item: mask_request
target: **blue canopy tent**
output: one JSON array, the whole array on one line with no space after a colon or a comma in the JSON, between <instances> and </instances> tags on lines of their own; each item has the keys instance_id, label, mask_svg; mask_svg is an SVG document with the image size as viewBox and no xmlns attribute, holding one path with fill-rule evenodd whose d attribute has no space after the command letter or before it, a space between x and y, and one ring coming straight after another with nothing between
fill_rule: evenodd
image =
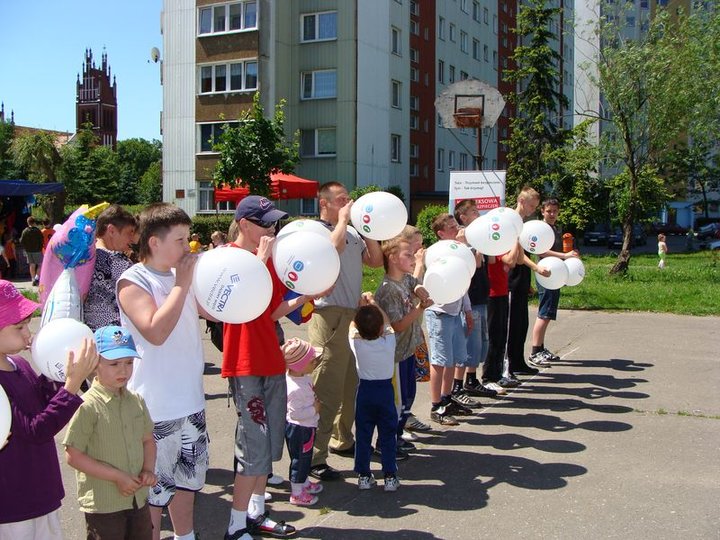
<instances>
[{"instance_id":1,"label":"blue canopy tent","mask_svg":"<svg viewBox=\"0 0 720 540\"><path fill-rule=\"evenodd\" d=\"M25 180L0 180L0 196L6 197L13 196L21 196L21 197L38 194L45 194L56 193L64 191L64 187L62 183L36 183Z\"/></svg>"}]
</instances>

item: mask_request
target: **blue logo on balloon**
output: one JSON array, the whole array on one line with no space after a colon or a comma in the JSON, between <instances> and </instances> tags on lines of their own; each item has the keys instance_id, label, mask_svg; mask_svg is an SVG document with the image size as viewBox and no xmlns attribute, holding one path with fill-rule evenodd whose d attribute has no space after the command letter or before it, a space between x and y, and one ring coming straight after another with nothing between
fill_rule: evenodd
<instances>
[{"instance_id":1,"label":"blue logo on balloon","mask_svg":"<svg viewBox=\"0 0 720 540\"><path fill-rule=\"evenodd\" d=\"M499 222L499 218L495 216L494 215L491 219L492 222Z\"/></svg>"},{"instance_id":2,"label":"blue logo on balloon","mask_svg":"<svg viewBox=\"0 0 720 540\"><path fill-rule=\"evenodd\" d=\"M534 242L537 242L538 238L538 237L534 235L530 237L530 240Z\"/></svg>"},{"instance_id":3,"label":"blue logo on balloon","mask_svg":"<svg viewBox=\"0 0 720 540\"><path fill-rule=\"evenodd\" d=\"M372 212L374 208L372 204L367 204L365 207L365 211L369 213L371 213Z\"/></svg>"},{"instance_id":4,"label":"blue logo on balloon","mask_svg":"<svg viewBox=\"0 0 720 540\"><path fill-rule=\"evenodd\" d=\"M293 264L293 269L298 272L300 272L304 269L304 265L302 261L295 261Z\"/></svg>"}]
</instances>

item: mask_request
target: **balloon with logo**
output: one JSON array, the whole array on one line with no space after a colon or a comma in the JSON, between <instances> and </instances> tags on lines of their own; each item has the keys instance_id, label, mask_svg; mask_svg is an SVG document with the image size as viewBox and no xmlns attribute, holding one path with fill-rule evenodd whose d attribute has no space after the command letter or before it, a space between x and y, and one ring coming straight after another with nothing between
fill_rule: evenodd
<instances>
[{"instance_id":1,"label":"balloon with logo","mask_svg":"<svg viewBox=\"0 0 720 540\"><path fill-rule=\"evenodd\" d=\"M532 220L524 223L522 231L519 237L519 241L523 249L533 254L540 254L545 253L551 249L555 240L555 234L553 228L548 224L540 220Z\"/></svg>"},{"instance_id":2,"label":"balloon with logo","mask_svg":"<svg viewBox=\"0 0 720 540\"><path fill-rule=\"evenodd\" d=\"M493 256L501 255L510 251L517 241L518 235L515 225L509 215L503 214L494 214L496 215L485 214L476 219L469 225L465 229L465 236L469 243L478 251L486 255Z\"/></svg>"},{"instance_id":3,"label":"balloon with logo","mask_svg":"<svg viewBox=\"0 0 720 540\"><path fill-rule=\"evenodd\" d=\"M329 229L317 220L309 219L298 219L292 221L280 229L280 230L276 236L277 240L289 234L302 231L315 233L320 235L329 239L331 234Z\"/></svg>"},{"instance_id":4,"label":"balloon with logo","mask_svg":"<svg viewBox=\"0 0 720 540\"><path fill-rule=\"evenodd\" d=\"M535 275L537 283L547 289L552 290L559 289L566 284L568 277L568 270L563 260L556 257L543 257L538 263L538 267L550 269L551 275L547 277L542 276L536 272Z\"/></svg>"},{"instance_id":5,"label":"balloon with logo","mask_svg":"<svg viewBox=\"0 0 720 540\"><path fill-rule=\"evenodd\" d=\"M12 414L10 403L6 393L2 386L0 386L0 448L3 446L11 430Z\"/></svg>"},{"instance_id":6,"label":"balloon with logo","mask_svg":"<svg viewBox=\"0 0 720 540\"><path fill-rule=\"evenodd\" d=\"M467 266L461 258L451 256L439 258L426 269L423 285L428 292L430 297L438 304L446 304L454 302L462 297L468 289L470 285L471 276L467 270Z\"/></svg>"},{"instance_id":7,"label":"balloon with logo","mask_svg":"<svg viewBox=\"0 0 720 540\"><path fill-rule=\"evenodd\" d=\"M566 285L571 286L576 286L583 281L585 274L585 269L583 264L579 257L571 257L563 261L568 271L568 276Z\"/></svg>"},{"instance_id":8,"label":"balloon with logo","mask_svg":"<svg viewBox=\"0 0 720 540\"><path fill-rule=\"evenodd\" d=\"M522 232L523 224L523 220L517 211L511 208L505 207L498 207L489 211L486 215L492 216L497 216L511 221L514 225L517 231L518 236Z\"/></svg>"},{"instance_id":9,"label":"balloon with logo","mask_svg":"<svg viewBox=\"0 0 720 540\"><path fill-rule=\"evenodd\" d=\"M270 302L272 293L272 280L266 265L254 254L246 250L227 246L211 250L202 254L194 267L192 286L196 299L205 310L215 318L223 322L238 324L250 321L261 315L267 308Z\"/></svg>"},{"instance_id":10,"label":"balloon with logo","mask_svg":"<svg viewBox=\"0 0 720 540\"><path fill-rule=\"evenodd\" d=\"M440 240L425 250L425 266L428 267L438 259L444 257L451 256L460 258L464 261L471 276L474 275L476 268L476 262L475 257L470 248L466 245L456 240Z\"/></svg>"},{"instance_id":11,"label":"balloon with logo","mask_svg":"<svg viewBox=\"0 0 720 540\"><path fill-rule=\"evenodd\" d=\"M50 379L59 382L64 382L66 377L66 367L68 352L73 351L76 358L81 348L84 338L94 340L94 334L86 325L74 319L68 318L52 319L40 329L33 339L31 350L33 362L37 366L41 373Z\"/></svg>"},{"instance_id":12,"label":"balloon with logo","mask_svg":"<svg viewBox=\"0 0 720 540\"><path fill-rule=\"evenodd\" d=\"M340 260L336 249L329 238L325 238L313 232L301 231L284 236L276 240L273 246L272 259L278 276L288 289L303 295L314 295L322 293L334 285L340 273Z\"/></svg>"},{"instance_id":13,"label":"balloon with logo","mask_svg":"<svg viewBox=\"0 0 720 540\"><path fill-rule=\"evenodd\" d=\"M403 202L396 196L387 192L378 191L365 194L356 200L351 209L351 219L353 227L365 237L378 241L390 239L400 234L406 225L408 217L407 210Z\"/></svg>"}]
</instances>

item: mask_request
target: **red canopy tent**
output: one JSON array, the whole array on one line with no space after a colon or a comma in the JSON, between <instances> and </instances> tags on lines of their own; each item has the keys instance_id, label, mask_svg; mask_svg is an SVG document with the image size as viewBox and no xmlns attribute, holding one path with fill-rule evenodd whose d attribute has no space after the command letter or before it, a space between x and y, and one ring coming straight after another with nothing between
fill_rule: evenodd
<instances>
[{"instance_id":1,"label":"red canopy tent","mask_svg":"<svg viewBox=\"0 0 720 540\"><path fill-rule=\"evenodd\" d=\"M292 174L274 173L271 176L271 191L270 198L275 200L282 199L293 199L316 198L318 193L319 182L302 178ZM228 201L237 202L249 195L249 188L239 186L235 188L216 188L214 193L215 203Z\"/></svg>"}]
</instances>

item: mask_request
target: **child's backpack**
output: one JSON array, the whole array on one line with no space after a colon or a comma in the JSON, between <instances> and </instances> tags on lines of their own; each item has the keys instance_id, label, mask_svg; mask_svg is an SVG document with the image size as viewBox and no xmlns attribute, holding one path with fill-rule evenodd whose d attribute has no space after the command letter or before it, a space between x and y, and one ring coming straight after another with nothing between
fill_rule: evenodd
<instances>
[{"instance_id":1,"label":"child's backpack","mask_svg":"<svg viewBox=\"0 0 720 540\"><path fill-rule=\"evenodd\" d=\"M223 331L224 323L220 321L216 322L206 320L206 333L210 333L210 339L213 344L219 351L223 352Z\"/></svg>"}]
</instances>

